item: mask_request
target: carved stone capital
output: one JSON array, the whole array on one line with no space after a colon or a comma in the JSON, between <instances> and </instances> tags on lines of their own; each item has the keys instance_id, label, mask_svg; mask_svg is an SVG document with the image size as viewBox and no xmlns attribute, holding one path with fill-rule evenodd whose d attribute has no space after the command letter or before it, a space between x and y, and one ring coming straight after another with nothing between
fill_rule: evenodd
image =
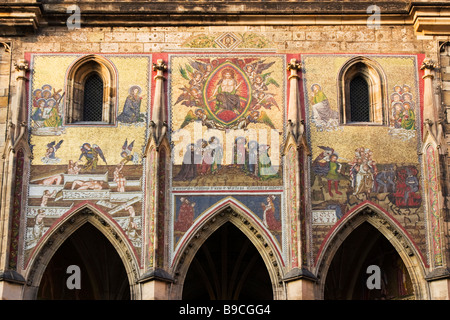
<instances>
[{"instance_id":1,"label":"carved stone capital","mask_svg":"<svg viewBox=\"0 0 450 320\"><path fill-rule=\"evenodd\" d=\"M157 59L157 63L153 63L153 70L156 71L161 71L163 72L167 70L167 66L163 60L161 59Z\"/></svg>"},{"instance_id":2,"label":"carved stone capital","mask_svg":"<svg viewBox=\"0 0 450 320\"><path fill-rule=\"evenodd\" d=\"M433 70L438 67L437 66L434 61L429 58L425 58L421 66L421 70L427 69L432 70Z\"/></svg>"},{"instance_id":3,"label":"carved stone capital","mask_svg":"<svg viewBox=\"0 0 450 320\"><path fill-rule=\"evenodd\" d=\"M29 70L29 66L27 62L24 60L19 60L18 62L14 63L15 69L17 71L27 71Z\"/></svg>"},{"instance_id":4,"label":"carved stone capital","mask_svg":"<svg viewBox=\"0 0 450 320\"><path fill-rule=\"evenodd\" d=\"M302 66L301 62L298 62L294 57L293 60L292 58L288 64L287 69L287 70L291 71L292 70L296 70L296 71L300 70Z\"/></svg>"},{"instance_id":5,"label":"carved stone capital","mask_svg":"<svg viewBox=\"0 0 450 320\"><path fill-rule=\"evenodd\" d=\"M16 79L19 80L19 79L26 80L27 80L26 76L26 72L29 70L29 66L27 62L23 59L22 59L17 62L14 63L15 69L16 70L18 74Z\"/></svg>"}]
</instances>

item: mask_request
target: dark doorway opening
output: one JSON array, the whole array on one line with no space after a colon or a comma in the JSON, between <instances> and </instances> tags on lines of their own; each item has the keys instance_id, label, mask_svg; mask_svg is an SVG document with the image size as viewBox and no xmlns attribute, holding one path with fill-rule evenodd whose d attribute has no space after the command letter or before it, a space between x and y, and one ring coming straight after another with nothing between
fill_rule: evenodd
<instances>
[{"instance_id":1,"label":"dark doorway opening","mask_svg":"<svg viewBox=\"0 0 450 320\"><path fill-rule=\"evenodd\" d=\"M414 299L414 294L412 284L409 274L399 254L391 244L378 230L368 223L366 221L353 231L344 241L336 253L329 267L325 283L324 298L331 300L383 300ZM372 270L367 271L369 266L375 266L379 267L380 283L380 289L374 288L376 284L374 276L376 272Z\"/></svg>"},{"instance_id":2,"label":"dark doorway opening","mask_svg":"<svg viewBox=\"0 0 450 320\"><path fill-rule=\"evenodd\" d=\"M54 300L130 300L130 287L125 268L119 256L113 246L99 230L89 223L85 223L66 240L55 253L47 266L42 278L38 292L37 299ZM67 268L72 265L80 267L81 284L80 289L70 289L67 285L67 280L75 273L72 271L67 274ZM69 282L72 284L76 282L71 278Z\"/></svg>"},{"instance_id":3,"label":"dark doorway opening","mask_svg":"<svg viewBox=\"0 0 450 320\"><path fill-rule=\"evenodd\" d=\"M199 249L191 263L184 282L182 299L187 300L273 300L273 291L270 277L264 262L256 248L246 236L236 227L231 223L227 222L209 237Z\"/></svg>"}]
</instances>

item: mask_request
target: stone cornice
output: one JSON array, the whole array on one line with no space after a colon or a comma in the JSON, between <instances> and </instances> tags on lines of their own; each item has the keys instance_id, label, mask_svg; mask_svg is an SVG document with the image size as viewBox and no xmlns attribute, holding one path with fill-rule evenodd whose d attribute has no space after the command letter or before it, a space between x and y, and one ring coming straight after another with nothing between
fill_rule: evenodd
<instances>
[{"instance_id":1,"label":"stone cornice","mask_svg":"<svg viewBox=\"0 0 450 320\"><path fill-rule=\"evenodd\" d=\"M298 1L294 2L280 1L233 1L221 2L211 1L207 2L193 1L94 1L85 1L81 3L73 1L67 1L63 4L56 0L44 0L43 6L50 24L61 25L67 18L66 8L72 4L78 5L81 12L81 22L86 26L108 26L112 24L120 26L193 25L305 25L326 24L330 25L341 24L366 24L368 16L366 9L374 3L368 0L353 2L329 1ZM409 10L409 4L406 0L393 2L384 0L376 2L381 12L386 14L382 23L404 23Z\"/></svg>"},{"instance_id":2,"label":"stone cornice","mask_svg":"<svg viewBox=\"0 0 450 320\"><path fill-rule=\"evenodd\" d=\"M413 23L414 29L417 34L433 36L431 35L450 35L450 3L443 4L436 1L432 2L415 1L411 4L410 15Z\"/></svg>"},{"instance_id":3,"label":"stone cornice","mask_svg":"<svg viewBox=\"0 0 450 320\"><path fill-rule=\"evenodd\" d=\"M0 5L0 36L18 36L33 33L40 27L48 26L64 26L71 14L66 11L71 5L77 5L80 10L81 27L97 27L120 26L136 27L145 26L165 26L176 25L193 26L210 25L214 26L229 25L307 26L314 25L367 25L370 14L366 10L374 4L379 8L380 18L377 22L381 25L412 25L417 33L423 35L450 35L450 4L446 1L416 1L412 0L392 1L385 0L335 1L317 1L301 0L293 2L289 1L207 1L175 1L85 0L81 2L73 0L5 0Z\"/></svg>"},{"instance_id":4,"label":"stone cornice","mask_svg":"<svg viewBox=\"0 0 450 320\"><path fill-rule=\"evenodd\" d=\"M0 4L0 36L23 36L37 31L39 27L43 26L42 8L39 2L35 0L13 1L9 0L5 0L6 2Z\"/></svg>"}]
</instances>

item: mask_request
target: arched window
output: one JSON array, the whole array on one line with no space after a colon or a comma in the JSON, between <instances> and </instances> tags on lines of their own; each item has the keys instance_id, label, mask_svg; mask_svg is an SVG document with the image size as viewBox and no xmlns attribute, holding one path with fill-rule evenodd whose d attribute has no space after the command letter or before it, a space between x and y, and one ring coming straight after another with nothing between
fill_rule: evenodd
<instances>
[{"instance_id":1,"label":"arched window","mask_svg":"<svg viewBox=\"0 0 450 320\"><path fill-rule=\"evenodd\" d=\"M95 55L87 55L76 61L69 69L67 73L66 96L66 104L64 122L66 125L79 124L83 125L114 124L116 115L116 103L117 95L116 91L117 85L117 77L114 66L108 60L101 56Z\"/></svg>"},{"instance_id":2,"label":"arched window","mask_svg":"<svg viewBox=\"0 0 450 320\"><path fill-rule=\"evenodd\" d=\"M103 102L103 82L101 78L98 74L94 73L86 79L84 86L83 109L82 121L102 122Z\"/></svg>"},{"instance_id":3,"label":"arched window","mask_svg":"<svg viewBox=\"0 0 450 320\"><path fill-rule=\"evenodd\" d=\"M363 77L358 75L350 81L350 122L371 122L370 113L369 86L367 82Z\"/></svg>"},{"instance_id":4,"label":"arched window","mask_svg":"<svg viewBox=\"0 0 450 320\"><path fill-rule=\"evenodd\" d=\"M342 124L387 125L388 120L386 115L388 114L387 110L386 77L380 66L374 61L365 57L356 57L347 61L339 71L337 80L338 84L338 101L340 113L340 121Z\"/></svg>"}]
</instances>

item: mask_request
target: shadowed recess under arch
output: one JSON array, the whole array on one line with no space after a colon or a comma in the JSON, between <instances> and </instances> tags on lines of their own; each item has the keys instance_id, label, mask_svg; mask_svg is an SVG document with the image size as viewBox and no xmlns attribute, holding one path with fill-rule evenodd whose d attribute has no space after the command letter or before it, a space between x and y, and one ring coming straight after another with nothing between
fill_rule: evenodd
<instances>
[{"instance_id":1,"label":"shadowed recess under arch","mask_svg":"<svg viewBox=\"0 0 450 320\"><path fill-rule=\"evenodd\" d=\"M409 273L400 256L392 245L380 232L367 222L364 222L349 235L340 246L333 258L327 273L324 291L324 299L329 300L385 300L414 299L414 291ZM367 272L369 266L379 267L380 273ZM378 286L369 288L368 284L376 284L375 277L379 277Z\"/></svg>"},{"instance_id":2,"label":"shadowed recess under arch","mask_svg":"<svg viewBox=\"0 0 450 320\"><path fill-rule=\"evenodd\" d=\"M68 237L55 253L47 266L40 283L37 299L46 300L130 300L130 287L126 271L120 257L115 250L112 244L102 234L96 227L89 223L85 223L69 237ZM81 284L81 289L69 289L66 282L72 273L67 273L67 268L71 265L75 265L80 268Z\"/></svg>"},{"instance_id":3,"label":"shadowed recess under arch","mask_svg":"<svg viewBox=\"0 0 450 320\"><path fill-rule=\"evenodd\" d=\"M182 300L269 300L273 299L273 291L269 274L259 253L249 239L236 227L231 222L227 222L210 236L200 248L193 259L185 279Z\"/></svg>"}]
</instances>

